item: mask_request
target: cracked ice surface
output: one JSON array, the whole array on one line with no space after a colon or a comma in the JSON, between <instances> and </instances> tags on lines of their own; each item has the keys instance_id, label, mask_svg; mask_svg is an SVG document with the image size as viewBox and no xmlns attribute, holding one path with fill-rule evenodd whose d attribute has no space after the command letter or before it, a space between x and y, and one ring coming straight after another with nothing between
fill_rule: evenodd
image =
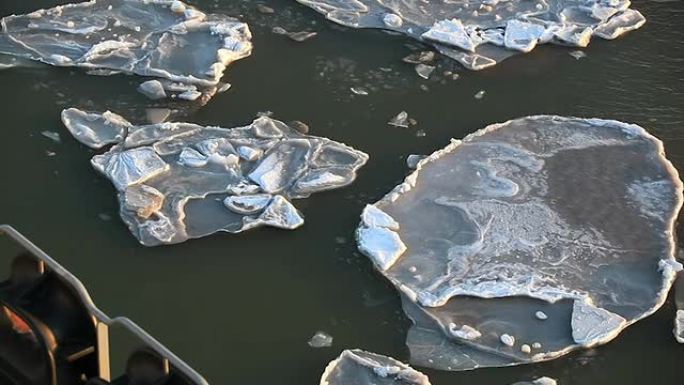
<instances>
[{"instance_id":1,"label":"cracked ice surface","mask_svg":"<svg viewBox=\"0 0 684 385\"><path fill-rule=\"evenodd\" d=\"M414 323L407 338L414 364L449 370L508 365L552 359L579 347L589 347L608 342L630 324L650 314L662 305L681 265L674 260L673 224L682 203L682 186L678 174L664 155L662 143L638 126L607 120L536 116L493 125L455 142L421 161L415 171L383 199L365 209L357 235L359 248L402 293L404 310Z\"/></svg>"},{"instance_id":2,"label":"cracked ice surface","mask_svg":"<svg viewBox=\"0 0 684 385\"><path fill-rule=\"evenodd\" d=\"M492 66L516 52L529 52L538 44L549 43L586 47L593 35L604 39L614 39L626 32L637 29L645 23L645 18L637 11L629 8L630 0L466 0L444 1L400 0L296 0L323 14L332 21L352 28L379 28L399 32L435 46L441 53L458 61L469 69L478 70Z\"/></svg>"},{"instance_id":3,"label":"cracked ice surface","mask_svg":"<svg viewBox=\"0 0 684 385\"><path fill-rule=\"evenodd\" d=\"M91 161L93 166L112 181L118 191L121 217L141 243L148 246L181 242L221 231L235 233L261 226L293 229L303 225L302 215L288 200L307 197L313 193L346 186L354 181L357 171L368 159L367 155L343 144L325 138L303 135L282 122L261 116L248 126L233 128L207 127L186 123L164 123L140 126L126 125L127 136L106 153L94 156ZM69 108L62 113L64 124L79 141L95 147L119 137L124 119L109 112L100 115Z\"/></svg>"},{"instance_id":4,"label":"cracked ice surface","mask_svg":"<svg viewBox=\"0 0 684 385\"><path fill-rule=\"evenodd\" d=\"M327 366L319 385L430 385L428 376L393 358L355 349L343 351L341 355Z\"/></svg>"},{"instance_id":5,"label":"cracked ice surface","mask_svg":"<svg viewBox=\"0 0 684 385\"><path fill-rule=\"evenodd\" d=\"M252 48L250 31L246 24L225 15L205 14L179 1L163 0L94 0L87 2L64 5L45 10L41 9L25 15L15 15L3 17L0 35L0 53L31 59L57 66L76 66L102 74L125 73L162 78L168 81L178 82L194 88L200 87L207 100L215 93L225 69L232 62L250 55Z\"/></svg>"}]
</instances>

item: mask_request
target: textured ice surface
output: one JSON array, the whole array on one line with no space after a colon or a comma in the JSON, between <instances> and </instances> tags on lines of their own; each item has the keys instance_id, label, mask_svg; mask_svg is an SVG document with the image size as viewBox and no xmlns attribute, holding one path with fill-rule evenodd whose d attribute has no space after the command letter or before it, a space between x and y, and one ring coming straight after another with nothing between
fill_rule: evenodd
<instances>
[{"instance_id":1,"label":"textured ice surface","mask_svg":"<svg viewBox=\"0 0 684 385\"><path fill-rule=\"evenodd\" d=\"M399 32L435 46L441 53L458 61L469 69L478 70L489 67L517 52L530 52L537 44L552 43L585 47L594 35L605 39L613 39L626 32L639 28L645 23L645 19L639 12L629 8L630 0L464 0L442 1L407 0L296 0L323 14L332 21L352 28L379 28Z\"/></svg>"},{"instance_id":2,"label":"textured ice surface","mask_svg":"<svg viewBox=\"0 0 684 385\"><path fill-rule=\"evenodd\" d=\"M684 344L684 272L680 272L676 281L675 286L675 301L677 310L675 315L674 326L673 332L675 337L678 342Z\"/></svg>"},{"instance_id":3,"label":"textured ice surface","mask_svg":"<svg viewBox=\"0 0 684 385\"><path fill-rule=\"evenodd\" d=\"M101 74L127 73L166 79L200 87L207 100L214 94L225 69L232 62L250 55L252 49L250 32L247 25L233 18L222 15L205 14L179 1L163 0L94 0L87 2L65 5L45 10L38 10L25 15L15 15L3 17L0 35L0 53L36 60L56 66L77 66ZM164 97L158 83L143 84L141 91L156 97Z\"/></svg>"},{"instance_id":4,"label":"textured ice surface","mask_svg":"<svg viewBox=\"0 0 684 385\"><path fill-rule=\"evenodd\" d=\"M662 304L681 265L674 260L673 224L682 203L682 186L678 174L664 155L662 143L638 126L606 120L535 116L493 125L455 142L420 162L416 171L380 201L364 210L357 234L359 248L403 294L405 312L415 323L408 336L413 364L451 370L507 365L551 359L579 347L589 347L607 342L630 324L654 312Z\"/></svg>"},{"instance_id":5,"label":"textured ice surface","mask_svg":"<svg viewBox=\"0 0 684 385\"><path fill-rule=\"evenodd\" d=\"M304 220L300 212L290 203L289 199L304 198L313 193L345 186L355 180L356 172L368 159L367 155L342 144L325 138L303 135L282 122L262 116L248 126L235 128L206 127L187 123L165 123L136 126L109 112L100 115L69 108L62 115L65 124L78 140L95 147L118 140L118 144L107 152L93 157L91 163L100 172L110 179L118 190L121 217L142 244L150 246L169 243L177 243L222 231L235 233L261 226L293 229L302 225Z\"/></svg>"},{"instance_id":6,"label":"textured ice surface","mask_svg":"<svg viewBox=\"0 0 684 385\"><path fill-rule=\"evenodd\" d=\"M428 377L422 373L395 359L377 354L356 349L343 351L341 355L327 366L321 378L320 385L430 385Z\"/></svg>"}]
</instances>

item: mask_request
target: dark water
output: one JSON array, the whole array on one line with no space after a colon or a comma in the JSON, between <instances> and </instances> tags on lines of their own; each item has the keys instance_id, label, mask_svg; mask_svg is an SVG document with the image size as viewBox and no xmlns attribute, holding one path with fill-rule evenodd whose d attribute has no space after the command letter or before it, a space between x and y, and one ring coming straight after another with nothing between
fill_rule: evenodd
<instances>
[{"instance_id":1,"label":"dark water","mask_svg":"<svg viewBox=\"0 0 684 385\"><path fill-rule=\"evenodd\" d=\"M636 1L634 5L650 20L642 29L613 42L595 40L586 51L588 57L578 61L569 55L570 49L544 46L479 74L463 71L457 81L421 80L410 66L400 62L412 41L377 31L350 30L331 25L316 13L289 0L263 1L277 10L276 15L260 15L253 1L191 1L204 10L244 16L254 32L255 51L251 57L233 64L224 79L234 87L187 117L188 121L229 127L249 122L258 111L270 110L281 120L301 120L309 123L313 134L344 142L369 153L372 158L352 186L295 202L307 217L304 227L293 232L261 229L238 235L218 235L174 246L148 249L138 245L118 217L114 188L88 165L92 152L69 137L58 116L64 106L103 107L125 114L132 104L148 102L134 90L140 79L126 76L94 77L77 70L43 67L0 70L2 133L0 144L1 181L0 222L12 224L81 278L104 311L134 319L204 375L212 384L277 385L316 384L327 362L343 349L357 347L407 360L409 355L403 344L408 321L403 315L396 292L355 249L353 234L362 205L380 197L406 176L405 155L430 152L485 125L525 115L545 113L616 119L640 124L665 141L670 160L684 171L684 2ZM684 347L677 345L671 333L674 308L671 299L659 312L627 329L617 340L597 349L575 353L549 363L460 373L426 371L434 385L499 385L546 375L558 378L561 385L612 384L681 384ZM59 4L47 0L0 0L0 16ZM312 29L320 35L302 44L269 32L276 24L292 30ZM403 109L420 122L416 129L399 129L386 125L387 120ZM310 349L306 343L316 330L325 330L335 337L333 349ZM57 144L39 134L45 130L60 132L63 141ZM368 97L351 95L351 85L374 89ZM483 100L472 98L480 89L487 92ZM438 73L450 68L444 62Z\"/></svg>"}]
</instances>

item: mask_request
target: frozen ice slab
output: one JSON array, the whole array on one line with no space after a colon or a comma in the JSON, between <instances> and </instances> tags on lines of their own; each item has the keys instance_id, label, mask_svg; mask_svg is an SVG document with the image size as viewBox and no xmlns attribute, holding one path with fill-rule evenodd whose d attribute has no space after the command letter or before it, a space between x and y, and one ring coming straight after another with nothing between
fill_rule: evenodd
<instances>
[{"instance_id":1,"label":"frozen ice slab","mask_svg":"<svg viewBox=\"0 0 684 385\"><path fill-rule=\"evenodd\" d=\"M541 377L539 378L531 381L527 381L517 382L511 385L557 385L557 380L553 379L549 377Z\"/></svg>"},{"instance_id":2,"label":"frozen ice slab","mask_svg":"<svg viewBox=\"0 0 684 385\"><path fill-rule=\"evenodd\" d=\"M675 286L675 303L677 309L674 322L674 327L673 332L675 337L678 342L684 344L684 272L680 272L676 281Z\"/></svg>"},{"instance_id":3,"label":"frozen ice slab","mask_svg":"<svg viewBox=\"0 0 684 385\"><path fill-rule=\"evenodd\" d=\"M434 46L441 53L458 61L469 69L478 70L490 67L517 52L530 52L537 44L551 43L585 47L593 36L612 40L629 31L637 29L645 23L645 18L637 11L629 8L630 0L506 0L457 0L451 1L395 0L296 0L323 14L332 21L353 28L378 28L399 32Z\"/></svg>"},{"instance_id":4,"label":"frozen ice slab","mask_svg":"<svg viewBox=\"0 0 684 385\"><path fill-rule=\"evenodd\" d=\"M415 323L407 339L414 364L451 370L508 365L551 359L581 347L595 346L610 341L624 328L660 308L681 266L674 258L674 222L682 204L682 185L676 170L665 157L662 143L638 126L614 121L543 116L532 116L490 126L447 146L419 162L417 169L384 198L364 210L357 236L359 248L404 295L404 310Z\"/></svg>"},{"instance_id":5,"label":"frozen ice slab","mask_svg":"<svg viewBox=\"0 0 684 385\"><path fill-rule=\"evenodd\" d=\"M88 2L64 5L45 10L41 9L25 15L15 15L3 17L0 35L0 53L31 59L57 66L76 66L102 74L127 73L166 79L200 87L208 99L213 94L227 66L232 62L250 55L252 48L250 31L247 25L233 18L222 15L205 14L177 0L93 0ZM146 83L140 90L156 97L164 97L158 83Z\"/></svg>"},{"instance_id":6,"label":"frozen ice slab","mask_svg":"<svg viewBox=\"0 0 684 385\"><path fill-rule=\"evenodd\" d=\"M389 357L356 349L343 351L341 355L327 366L321 378L320 385L430 385L428 377L422 373L399 361Z\"/></svg>"},{"instance_id":7,"label":"frozen ice slab","mask_svg":"<svg viewBox=\"0 0 684 385\"><path fill-rule=\"evenodd\" d=\"M110 179L118 191L121 217L141 243L148 246L181 242L221 231L236 233L263 225L291 230L302 225L304 220L300 212L290 203L289 199L305 198L314 193L345 186L353 182L357 171L368 159L367 155L343 144L328 139L302 134L282 122L263 116L247 126L234 128L207 127L186 123L164 123L145 125L133 125L113 113L90 113L68 108L62 115L65 124L78 140L95 147L118 141L109 151L93 157L91 163L100 172Z\"/></svg>"}]
</instances>

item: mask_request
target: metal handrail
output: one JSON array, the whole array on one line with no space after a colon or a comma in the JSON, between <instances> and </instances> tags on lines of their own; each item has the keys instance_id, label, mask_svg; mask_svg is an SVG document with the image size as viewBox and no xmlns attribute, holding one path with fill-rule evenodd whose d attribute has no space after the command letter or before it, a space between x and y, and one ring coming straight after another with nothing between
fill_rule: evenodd
<instances>
[{"instance_id":1,"label":"metal handrail","mask_svg":"<svg viewBox=\"0 0 684 385\"><path fill-rule=\"evenodd\" d=\"M161 355L165 361L166 367L169 363L198 385L210 385L203 377L161 343L155 339L134 322L126 317L120 317L110 318L95 305L82 282L38 247L9 225L0 225L0 235L6 234L39 259L73 288L94 319L98 337L98 361L100 372L100 377L105 380L110 381L111 375L109 361L109 349L108 328L114 326L120 326L126 329L139 338L149 347Z\"/></svg>"}]
</instances>

